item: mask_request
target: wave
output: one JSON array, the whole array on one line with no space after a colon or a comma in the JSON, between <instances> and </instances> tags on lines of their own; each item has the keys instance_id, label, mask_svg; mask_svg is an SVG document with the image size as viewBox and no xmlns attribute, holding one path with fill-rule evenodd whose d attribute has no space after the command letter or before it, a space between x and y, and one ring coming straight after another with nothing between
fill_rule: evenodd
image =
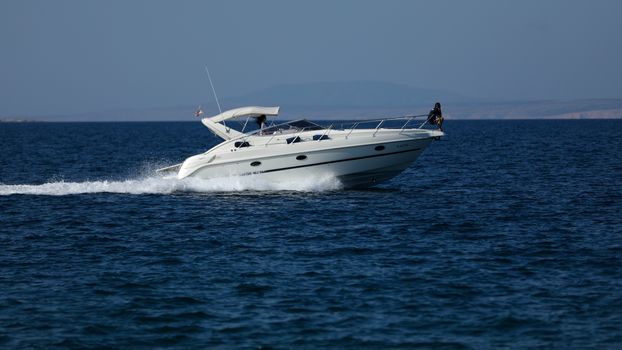
<instances>
[{"instance_id":1,"label":"wave","mask_svg":"<svg viewBox=\"0 0 622 350\"><path fill-rule=\"evenodd\" d=\"M311 177L287 182L277 182L258 176L235 176L208 180L193 178L178 179L173 176L165 177L154 175L146 177L116 181L112 180L103 180L76 182L55 181L42 184L24 184L10 185L0 184L0 195L14 195L18 194L31 195L44 195L57 196L83 194L104 193L131 194L169 194L182 192L227 192L250 191L290 191L313 192L336 190L342 187L337 178L329 177L315 178Z\"/></svg>"}]
</instances>

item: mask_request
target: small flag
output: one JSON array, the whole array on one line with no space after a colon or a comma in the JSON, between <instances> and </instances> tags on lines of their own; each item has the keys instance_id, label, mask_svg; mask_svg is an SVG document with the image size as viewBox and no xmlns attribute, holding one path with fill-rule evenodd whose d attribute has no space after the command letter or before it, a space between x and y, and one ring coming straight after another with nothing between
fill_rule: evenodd
<instances>
[{"instance_id":1,"label":"small flag","mask_svg":"<svg viewBox=\"0 0 622 350\"><path fill-rule=\"evenodd\" d=\"M195 112L195 117L200 117L203 113L202 108L201 110L201 106L199 106L199 107Z\"/></svg>"}]
</instances>

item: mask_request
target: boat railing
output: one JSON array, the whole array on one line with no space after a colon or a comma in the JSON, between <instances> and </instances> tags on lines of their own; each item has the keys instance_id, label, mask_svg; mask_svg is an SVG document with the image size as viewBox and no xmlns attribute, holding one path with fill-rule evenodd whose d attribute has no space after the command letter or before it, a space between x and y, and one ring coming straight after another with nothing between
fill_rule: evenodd
<instances>
[{"instance_id":1,"label":"boat railing","mask_svg":"<svg viewBox=\"0 0 622 350\"><path fill-rule=\"evenodd\" d=\"M339 130L348 131L345 136L346 140L351 135L354 130L366 128L368 129L373 127L374 131L373 135L374 137L381 128L390 129L398 129L402 131L408 128L420 129L424 128L427 124L427 115L410 115L412 116L393 117L391 118L375 119L360 121L349 124L341 124ZM422 120L417 118L425 118L426 118L419 126L415 126L416 121L417 122Z\"/></svg>"},{"instance_id":2,"label":"boat railing","mask_svg":"<svg viewBox=\"0 0 622 350\"><path fill-rule=\"evenodd\" d=\"M335 131L347 131L345 137L347 140L354 130L361 129L374 129L373 137L382 129L398 129L402 131L406 129L421 129L428 125L427 115L410 115L408 116L393 117L387 118L363 120L350 123L331 124L330 126L326 127L321 135L316 141L324 140L328 136ZM244 139L251 135L261 135L263 130L259 129L240 136L234 139L237 140ZM304 127L291 134L294 140L306 131L311 130L311 127ZM262 145L267 146L273 142L276 136L283 136L283 133L273 133L267 141ZM425 118L421 124L417 125L421 118Z\"/></svg>"},{"instance_id":3,"label":"boat railing","mask_svg":"<svg viewBox=\"0 0 622 350\"><path fill-rule=\"evenodd\" d=\"M273 140L276 135L276 133L273 133L269 140L266 142L264 146L268 146L269 143Z\"/></svg>"},{"instance_id":4,"label":"boat railing","mask_svg":"<svg viewBox=\"0 0 622 350\"><path fill-rule=\"evenodd\" d=\"M333 126L333 124L332 124L327 128L325 130L323 134L316 140L317 142L321 141L326 137L327 137L331 130L332 130Z\"/></svg>"}]
</instances>

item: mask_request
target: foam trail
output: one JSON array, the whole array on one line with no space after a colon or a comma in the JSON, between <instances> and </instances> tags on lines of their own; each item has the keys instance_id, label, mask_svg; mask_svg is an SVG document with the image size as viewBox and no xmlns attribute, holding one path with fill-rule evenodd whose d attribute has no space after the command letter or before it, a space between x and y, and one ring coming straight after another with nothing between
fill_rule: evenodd
<instances>
[{"instance_id":1,"label":"foam trail","mask_svg":"<svg viewBox=\"0 0 622 350\"><path fill-rule=\"evenodd\" d=\"M12 195L16 194L57 196L94 193L147 194L168 194L178 192L217 192L254 191L302 191L309 192L324 191L340 189L341 185L338 180L332 177L314 178L309 177L299 181L283 182L272 182L256 176L242 176L205 180L193 178L188 178L180 180L173 177L147 176L149 177L116 181L103 180L97 181L71 182L59 181L36 185L29 184L11 185L0 184L0 195Z\"/></svg>"}]
</instances>

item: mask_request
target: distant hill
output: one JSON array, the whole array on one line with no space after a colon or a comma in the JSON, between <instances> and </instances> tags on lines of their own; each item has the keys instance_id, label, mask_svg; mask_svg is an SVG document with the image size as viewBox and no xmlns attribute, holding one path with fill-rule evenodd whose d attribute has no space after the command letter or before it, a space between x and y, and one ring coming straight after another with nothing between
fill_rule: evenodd
<instances>
[{"instance_id":1,"label":"distant hill","mask_svg":"<svg viewBox=\"0 0 622 350\"><path fill-rule=\"evenodd\" d=\"M458 119L603 119L622 118L622 99L575 99L573 100L553 100L531 101L500 102L496 102L477 104L457 104L445 110L449 118Z\"/></svg>"},{"instance_id":2,"label":"distant hill","mask_svg":"<svg viewBox=\"0 0 622 350\"><path fill-rule=\"evenodd\" d=\"M259 90L241 96L225 98L220 101L223 110L250 105L281 106L281 120L305 117L315 119L359 119L418 114L426 114L437 100L443 104L443 111L448 119L573 119L622 118L622 99L590 99L523 101L493 101L466 97L449 91L421 88L392 83L367 81L355 82L328 82L282 85ZM202 102L204 106L209 106L209 112L214 113L215 107L213 102L197 101L197 103L172 107L126 110L115 110L69 115L49 116L7 117L3 119L21 119L45 121L158 121L167 120L182 121L197 120L193 115L197 105Z\"/></svg>"},{"instance_id":3,"label":"distant hill","mask_svg":"<svg viewBox=\"0 0 622 350\"><path fill-rule=\"evenodd\" d=\"M40 120L28 118L14 117L4 117L0 116L0 123L24 123L37 122Z\"/></svg>"}]
</instances>

